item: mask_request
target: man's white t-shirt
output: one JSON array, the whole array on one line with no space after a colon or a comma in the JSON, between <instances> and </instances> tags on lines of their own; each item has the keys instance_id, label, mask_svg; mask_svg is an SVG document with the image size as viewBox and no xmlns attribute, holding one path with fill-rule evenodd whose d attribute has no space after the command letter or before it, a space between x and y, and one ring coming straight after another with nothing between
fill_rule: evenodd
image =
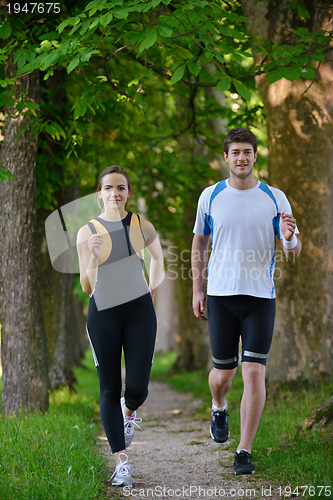
<instances>
[{"instance_id":1,"label":"man's white t-shirt","mask_svg":"<svg viewBox=\"0 0 333 500\"><path fill-rule=\"evenodd\" d=\"M232 188L227 179L204 189L199 198L195 224L193 232L199 235L211 235L212 241L212 247L208 267L207 294L220 296L241 295L247 295L264 298L275 298L274 275L276 259L276 236L281 239L280 227L281 221L281 212L292 214L290 204L285 194L280 190L259 181L254 188L246 190L240 190Z\"/></svg>"}]
</instances>

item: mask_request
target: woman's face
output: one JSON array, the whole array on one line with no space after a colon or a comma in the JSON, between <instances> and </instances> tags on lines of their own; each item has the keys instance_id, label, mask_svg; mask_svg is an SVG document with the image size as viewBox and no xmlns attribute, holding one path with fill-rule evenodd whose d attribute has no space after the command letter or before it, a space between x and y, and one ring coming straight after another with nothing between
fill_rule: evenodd
<instances>
[{"instance_id":1,"label":"woman's face","mask_svg":"<svg viewBox=\"0 0 333 500\"><path fill-rule=\"evenodd\" d=\"M122 174L116 173L106 174L102 179L102 185L101 189L98 193L99 198L103 201L105 211L118 209L120 211L124 210L127 199L130 197L131 193L128 188L127 180Z\"/></svg>"}]
</instances>

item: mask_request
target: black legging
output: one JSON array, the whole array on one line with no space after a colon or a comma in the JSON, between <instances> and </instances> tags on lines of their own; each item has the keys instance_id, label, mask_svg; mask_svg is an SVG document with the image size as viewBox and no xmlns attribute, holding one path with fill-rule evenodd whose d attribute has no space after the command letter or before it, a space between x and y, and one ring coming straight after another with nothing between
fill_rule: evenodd
<instances>
[{"instance_id":1,"label":"black legging","mask_svg":"<svg viewBox=\"0 0 333 500\"><path fill-rule=\"evenodd\" d=\"M123 348L124 354L126 371L125 386L125 402L127 407L132 410L136 410L145 400L148 394L148 386L155 344L156 332L156 316L150 293L131 301L111 308L98 311L93 297L90 299L87 318L87 332L91 342L100 382L100 413L104 429L113 453L125 449L123 417L120 402L122 384L121 377L121 354Z\"/></svg>"}]
</instances>

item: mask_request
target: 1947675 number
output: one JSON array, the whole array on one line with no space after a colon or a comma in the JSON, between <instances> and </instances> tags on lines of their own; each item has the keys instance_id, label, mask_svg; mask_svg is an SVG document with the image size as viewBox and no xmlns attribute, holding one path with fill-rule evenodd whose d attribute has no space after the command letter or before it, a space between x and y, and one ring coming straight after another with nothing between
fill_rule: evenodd
<instances>
[{"instance_id":1,"label":"1947675 number","mask_svg":"<svg viewBox=\"0 0 333 500\"><path fill-rule=\"evenodd\" d=\"M56 14L61 12L60 3L41 3L43 2L37 3L27 3L21 4L16 2L14 3L7 3L8 14L31 13L36 13L41 14L48 13L52 12Z\"/></svg>"}]
</instances>

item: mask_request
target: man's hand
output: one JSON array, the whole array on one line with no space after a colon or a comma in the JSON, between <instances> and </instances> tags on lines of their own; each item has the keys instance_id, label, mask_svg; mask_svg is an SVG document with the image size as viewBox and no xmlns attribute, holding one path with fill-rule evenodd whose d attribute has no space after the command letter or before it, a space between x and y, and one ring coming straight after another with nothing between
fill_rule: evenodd
<instances>
[{"instance_id":1,"label":"man's hand","mask_svg":"<svg viewBox=\"0 0 333 500\"><path fill-rule=\"evenodd\" d=\"M293 214L286 214L282 212L281 217L282 217L281 224L281 230L282 234L285 239L285 240L290 241L292 238L295 232L296 228L296 219L291 215Z\"/></svg>"},{"instance_id":2,"label":"man's hand","mask_svg":"<svg viewBox=\"0 0 333 500\"><path fill-rule=\"evenodd\" d=\"M290 214L281 213L281 232L283 237L286 242L292 241L295 234L296 226L296 219ZM289 249L285 247L283 241L281 240L283 250L288 260L295 261L299 256L301 251L302 245L300 240L295 236L296 243L295 247L291 242L291 246L294 248Z\"/></svg>"},{"instance_id":3,"label":"man's hand","mask_svg":"<svg viewBox=\"0 0 333 500\"><path fill-rule=\"evenodd\" d=\"M199 319L204 321L208 320L204 314L205 306L205 296L204 292L195 292L197 293L193 293L193 311L195 316Z\"/></svg>"}]
</instances>

